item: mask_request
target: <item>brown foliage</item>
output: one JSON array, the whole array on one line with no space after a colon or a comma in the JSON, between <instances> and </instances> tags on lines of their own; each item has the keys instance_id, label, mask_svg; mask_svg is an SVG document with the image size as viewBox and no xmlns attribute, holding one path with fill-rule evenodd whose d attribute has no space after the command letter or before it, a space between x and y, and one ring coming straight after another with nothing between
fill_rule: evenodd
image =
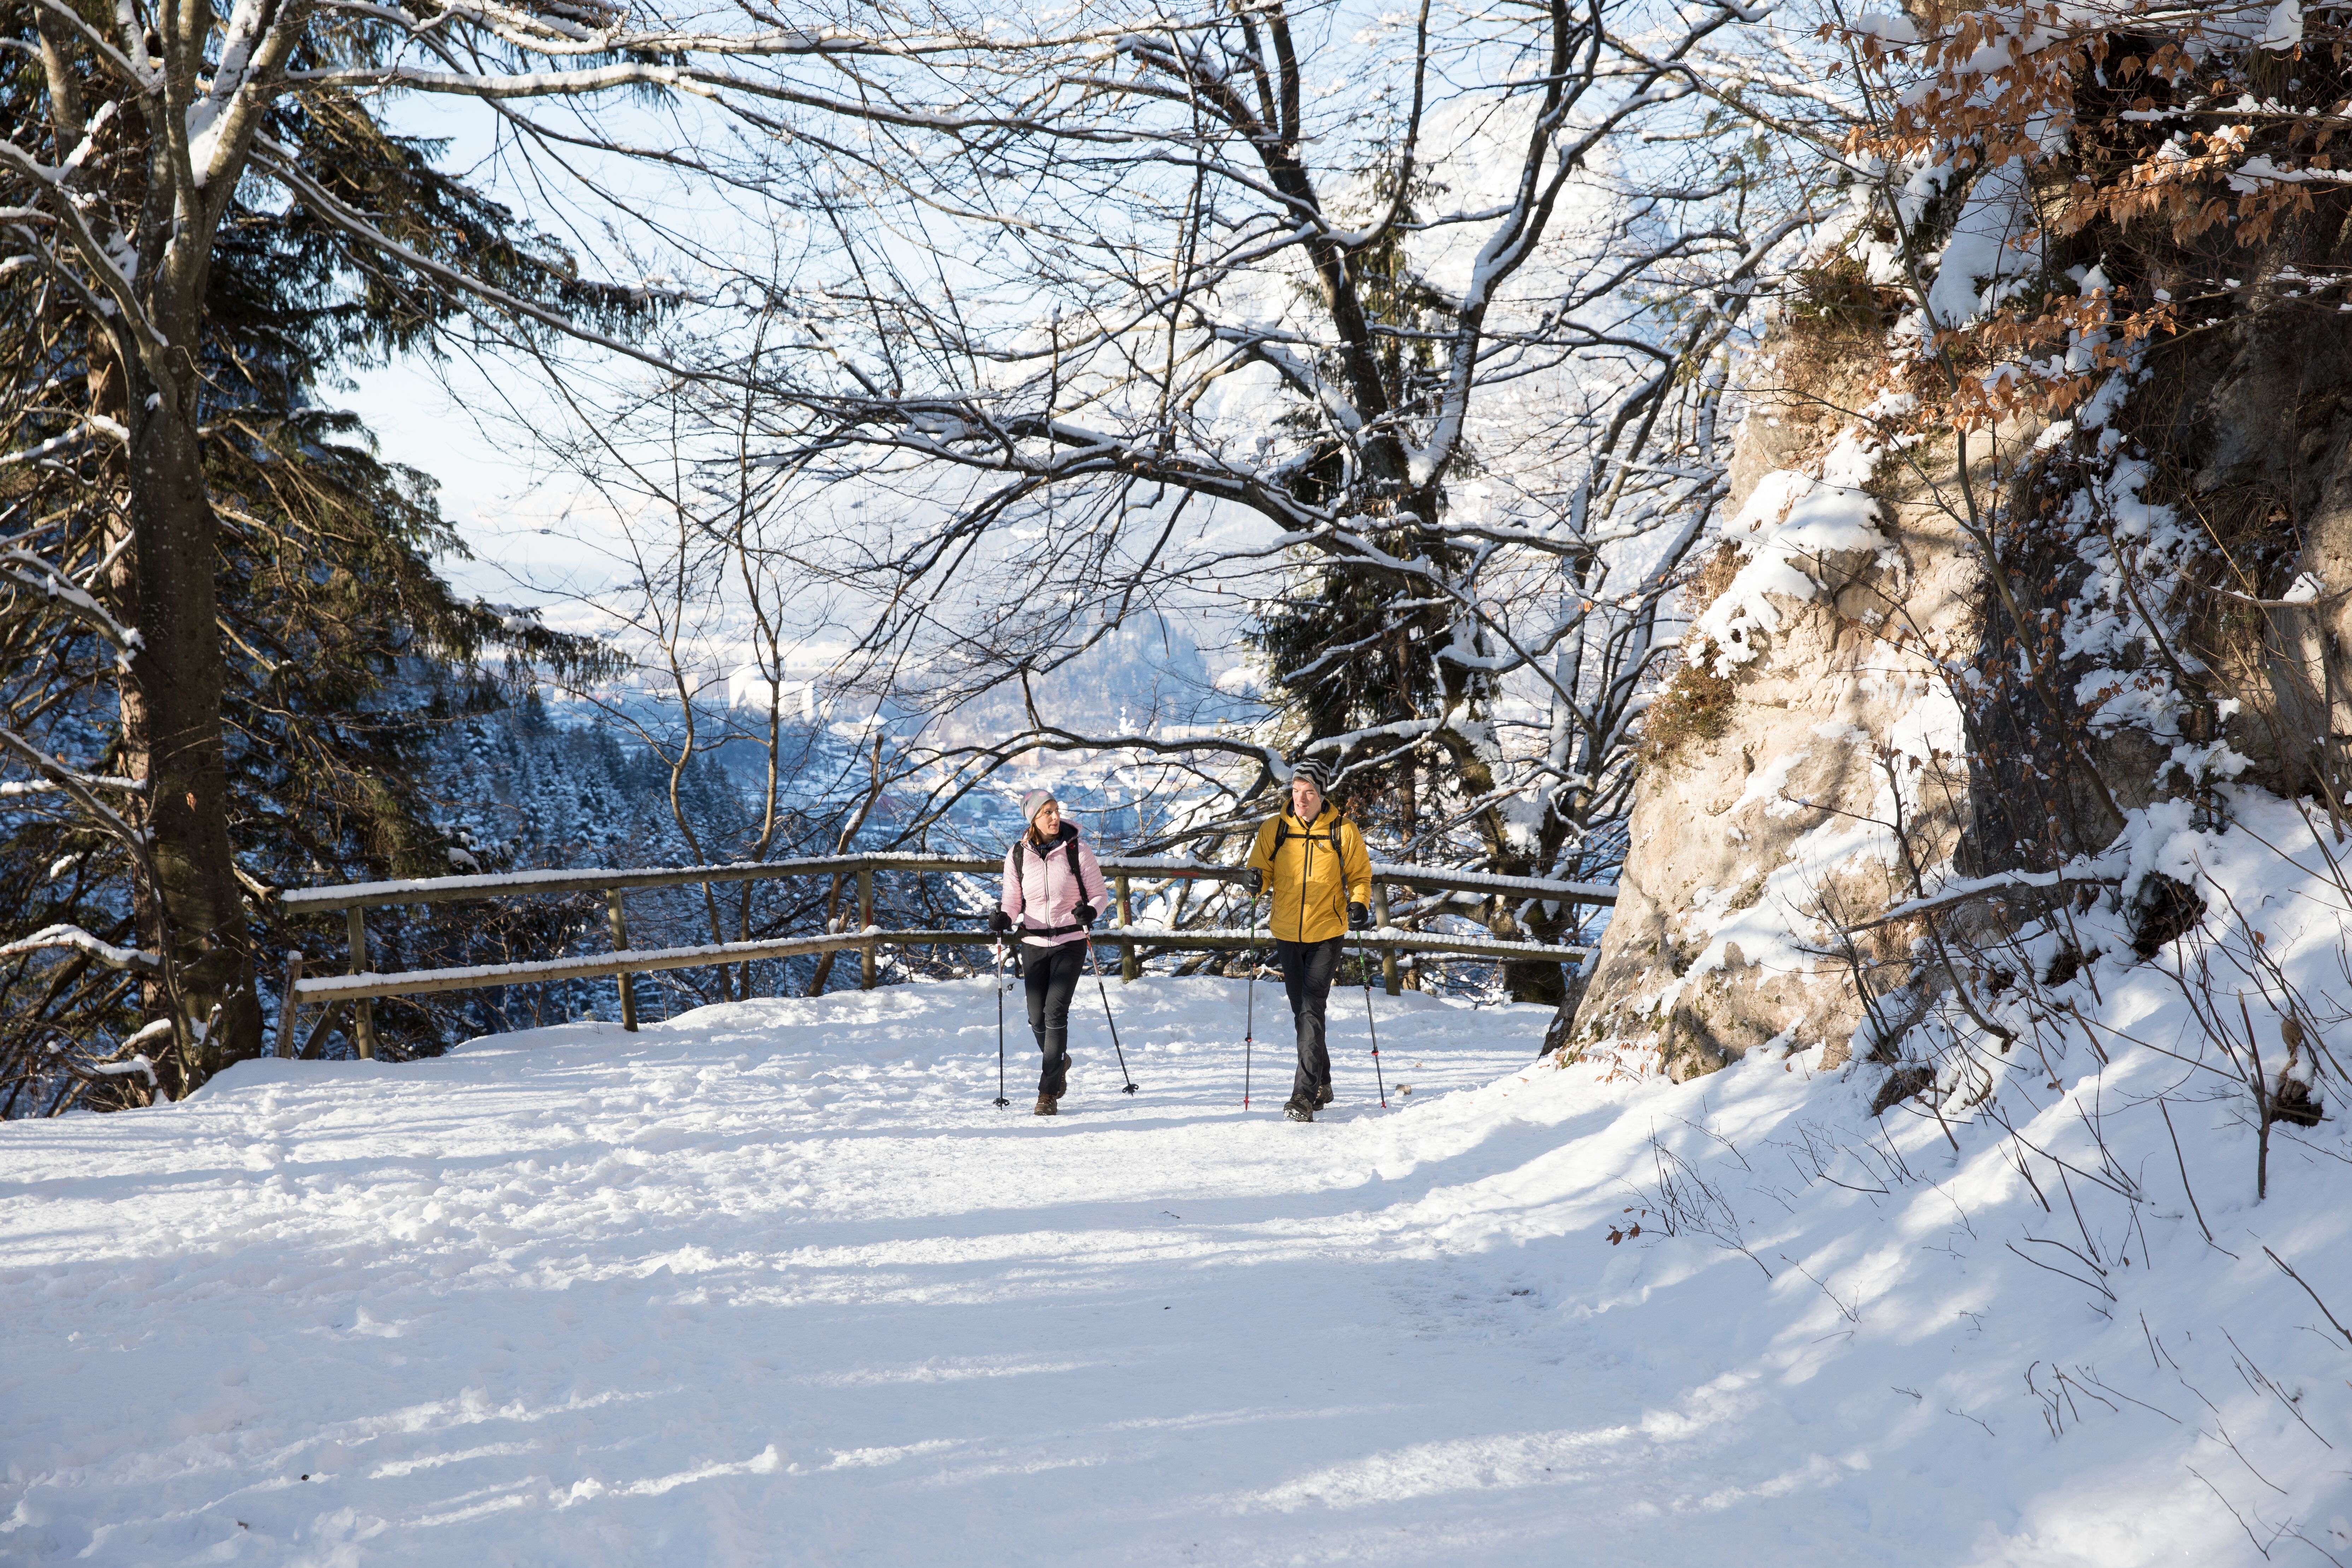
<instances>
[{"instance_id":1,"label":"brown foliage","mask_svg":"<svg viewBox=\"0 0 2352 1568\"><path fill-rule=\"evenodd\" d=\"M1884 114L1850 132L1846 150L1898 166L1910 160L1946 160L1962 176L2015 163L2032 194L2030 226L2012 242L2021 250L2081 239L2101 257L2163 249L2163 264L2133 268L2143 276L1996 311L1987 320L1939 332L1930 346L1957 374L1922 420L1976 429L2003 419L2064 417L2141 343L2191 329L2190 312L2161 285L2230 259L2240 270L2292 220L2314 216L2315 197L2352 185L2331 142L2352 125L2352 76L2344 64L2352 32L2333 12L2306 12L2305 41L2291 49L2252 47L2199 12L2143 3L2090 16L2045 6L1949 14L1911 47L1894 47L1867 28L1843 34L1860 71L1875 80Z\"/></svg>"},{"instance_id":2,"label":"brown foliage","mask_svg":"<svg viewBox=\"0 0 2352 1568\"><path fill-rule=\"evenodd\" d=\"M1733 543L1724 541L1697 566L1685 584L1684 592L1686 609L1693 616L1702 613L1727 591L1744 563L1744 557Z\"/></svg>"},{"instance_id":3,"label":"brown foliage","mask_svg":"<svg viewBox=\"0 0 2352 1568\"><path fill-rule=\"evenodd\" d=\"M1714 661L1718 651L1711 641L1704 645L1697 658L1687 659L1643 713L1639 755L1644 767L1662 767L1670 764L1688 742L1717 739L1727 731L1737 689L1734 679L1715 673Z\"/></svg>"}]
</instances>

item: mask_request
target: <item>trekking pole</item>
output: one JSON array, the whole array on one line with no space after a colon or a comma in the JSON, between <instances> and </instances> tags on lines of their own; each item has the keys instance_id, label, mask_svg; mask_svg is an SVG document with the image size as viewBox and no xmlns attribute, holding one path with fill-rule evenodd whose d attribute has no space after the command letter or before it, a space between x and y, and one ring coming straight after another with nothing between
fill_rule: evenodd
<instances>
[{"instance_id":1,"label":"trekking pole","mask_svg":"<svg viewBox=\"0 0 2352 1568\"><path fill-rule=\"evenodd\" d=\"M1369 979L1370 971L1367 951L1362 935L1359 932L1360 973L1363 983L1368 1025L1370 1035L1372 1058L1374 1063L1381 1109L1386 1110L1384 1080L1381 1071Z\"/></svg>"},{"instance_id":2,"label":"trekking pole","mask_svg":"<svg viewBox=\"0 0 2352 1568\"><path fill-rule=\"evenodd\" d=\"M1254 991L1259 965L1255 949L1244 949L1250 963L1245 1016L1245 1063L1244 1108L1246 1112L1250 1103L1250 1077L1254 1038ZM1254 894L1249 906L1247 931L1255 936L1255 912L1257 898Z\"/></svg>"},{"instance_id":3,"label":"trekking pole","mask_svg":"<svg viewBox=\"0 0 2352 1568\"><path fill-rule=\"evenodd\" d=\"M1003 998L1006 988L1003 980L1004 945L1001 939L995 944L995 966L997 1029L999 1047L1000 1092L992 1103L999 1108L1007 1108L1011 1103L1005 1093L1005 1055L1003 1013Z\"/></svg>"},{"instance_id":4,"label":"trekking pole","mask_svg":"<svg viewBox=\"0 0 2352 1568\"><path fill-rule=\"evenodd\" d=\"M1130 1095L1138 1093L1138 1086L1129 1074L1116 1031L1116 1026L1108 1000L1107 989L1104 985L1098 960L1092 946L1090 931L1086 938L1088 958L1097 982L1098 992L1101 995L1114 1047L1126 1083L1122 1092Z\"/></svg>"}]
</instances>

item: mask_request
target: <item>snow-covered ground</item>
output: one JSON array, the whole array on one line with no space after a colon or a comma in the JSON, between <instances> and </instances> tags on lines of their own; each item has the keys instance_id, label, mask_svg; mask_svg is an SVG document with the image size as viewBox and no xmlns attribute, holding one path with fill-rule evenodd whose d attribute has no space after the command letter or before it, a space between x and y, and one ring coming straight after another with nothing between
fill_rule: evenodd
<instances>
[{"instance_id":1,"label":"snow-covered ground","mask_svg":"<svg viewBox=\"0 0 2352 1568\"><path fill-rule=\"evenodd\" d=\"M1820 1049L1767 1054L1696 1083L1531 1063L1544 1012L1380 998L1391 1111L1375 1106L1359 992L1333 998L1339 1103L1312 1127L1279 1121L1281 1051L1260 1051L1254 1110L1242 1111L1242 983L1150 979L1112 992L1140 1095L1123 1099L1094 995L1082 992L1067 1114L1032 1118L1016 1026L1012 1111L996 1110L993 998L985 980L708 1008L633 1036L593 1023L486 1039L420 1065L248 1063L177 1108L0 1127L0 1558L13 1563L1028 1564L1033 1563L2123 1563L2352 1561L2352 1347L2262 1250L2266 1244L2352 1322L2341 1124L2277 1142L2269 1203L2252 1205L2251 1139L2221 1100L2171 1105L2205 1224L2189 1213L2162 1123L2124 1108L2182 1071L2151 1051L2105 1068L2078 1049L2063 1089L2015 1081L2017 1130L1866 1110L1884 1069L1820 1072ZM2134 1203L2098 1184L2095 1125L2145 1188Z\"/></svg>"}]
</instances>

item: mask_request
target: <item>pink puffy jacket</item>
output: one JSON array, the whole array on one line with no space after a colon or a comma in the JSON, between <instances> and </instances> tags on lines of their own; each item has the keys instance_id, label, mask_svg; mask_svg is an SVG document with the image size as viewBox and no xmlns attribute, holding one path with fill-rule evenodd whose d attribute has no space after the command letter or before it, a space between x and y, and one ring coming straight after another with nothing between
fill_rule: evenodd
<instances>
[{"instance_id":1,"label":"pink puffy jacket","mask_svg":"<svg viewBox=\"0 0 2352 1568\"><path fill-rule=\"evenodd\" d=\"M1055 838L1041 850L1024 836L1005 858L1000 908L1017 923L1025 944L1045 946L1085 941L1085 931L1076 926L1075 909L1083 900L1092 905L1099 917L1107 906L1107 885L1094 853L1080 841L1076 825L1065 822ZM1076 848L1079 875L1074 881L1070 864L1072 846Z\"/></svg>"}]
</instances>

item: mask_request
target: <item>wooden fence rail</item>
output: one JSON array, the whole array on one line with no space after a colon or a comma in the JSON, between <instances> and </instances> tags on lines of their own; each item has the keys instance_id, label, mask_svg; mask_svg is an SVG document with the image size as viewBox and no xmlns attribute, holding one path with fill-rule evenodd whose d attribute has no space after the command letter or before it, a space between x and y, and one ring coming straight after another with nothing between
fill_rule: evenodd
<instances>
[{"instance_id":1,"label":"wooden fence rail","mask_svg":"<svg viewBox=\"0 0 2352 1568\"><path fill-rule=\"evenodd\" d=\"M883 870L995 874L1002 861L974 858L903 854L874 854L772 861L634 869L588 868L343 884L285 889L278 897L283 907L299 913L329 912L362 907L441 903L519 896L551 896ZM1549 901L1613 906L1617 889L1612 885L1483 874L1434 871L1416 867L1373 862L1373 881L1433 891L1517 895ZM1102 857L1099 861L1107 877L1172 881L1202 880L1240 883L1244 874L1241 868L1145 858Z\"/></svg>"},{"instance_id":2,"label":"wooden fence rail","mask_svg":"<svg viewBox=\"0 0 2352 1568\"><path fill-rule=\"evenodd\" d=\"M986 931L940 930L881 931L664 949L635 950L506 964L380 973L362 973L299 980L293 992L302 1003L334 1003L542 982L612 977L663 970L730 964L867 947L992 946L999 939ZM1376 931L1350 934L1347 944L1386 954L1420 952L1503 959L1580 959L1591 950L1579 946L1498 942ZM1127 930L1096 932L1097 946L1178 951L1234 951L1272 947L1272 932L1260 927L1255 931Z\"/></svg>"},{"instance_id":3,"label":"wooden fence rail","mask_svg":"<svg viewBox=\"0 0 2352 1568\"><path fill-rule=\"evenodd\" d=\"M375 1044L371 1005L373 999L555 981L617 977L624 1028L637 1028L634 974L854 950L861 954L861 988L877 985L881 948L992 944L997 939L984 930L880 930L874 925L874 875L885 870L986 875L1001 869L996 860L946 856L874 854L769 862L624 870L598 868L352 884L284 890L278 900L290 914L345 913L352 972L339 976L303 976L301 954L290 956L278 1055L293 1056L297 1010L309 1002L329 1006L300 1054L314 1055L341 1006L353 1008L352 1033L359 1055L373 1060ZM367 969L366 909L527 896L565 896L586 892L604 893L613 952L524 963L379 973ZM626 890L807 876L856 877L858 898L857 930L807 937L646 950L629 949L623 894ZM1465 894L1593 905L1613 905L1616 889L1606 885L1441 871L1374 863L1372 894L1379 931L1357 934L1362 949L1381 953L1384 990L1399 994L1399 953L1563 961L1585 956L1582 947L1427 935L1391 929L1386 889L1394 886L1458 897ZM1105 857L1100 862L1114 889L1118 928L1095 934L1097 943L1120 948L1122 979L1134 980L1149 952L1229 951L1269 945L1269 930L1167 930L1134 924L1132 885L1198 880L1238 883L1243 868L1143 858Z\"/></svg>"}]
</instances>

